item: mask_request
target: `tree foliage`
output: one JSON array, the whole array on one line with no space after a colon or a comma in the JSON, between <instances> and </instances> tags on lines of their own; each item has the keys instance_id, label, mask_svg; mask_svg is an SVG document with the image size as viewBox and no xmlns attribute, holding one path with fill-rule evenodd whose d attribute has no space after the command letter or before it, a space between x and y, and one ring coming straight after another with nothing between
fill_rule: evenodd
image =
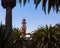
<instances>
[{"instance_id":1,"label":"tree foliage","mask_svg":"<svg viewBox=\"0 0 60 48\"><path fill-rule=\"evenodd\" d=\"M20 42L18 41L20 41L20 37L21 33L19 29L14 28L12 32L8 32L8 30L6 30L4 25L0 25L0 48L18 48L20 46Z\"/></svg>"},{"instance_id":2,"label":"tree foliage","mask_svg":"<svg viewBox=\"0 0 60 48\"><path fill-rule=\"evenodd\" d=\"M48 12L49 15L51 8L53 8L53 12L55 10L57 14L60 10L59 11L60 5L60 0L34 0L35 8L37 8L41 1L42 3L42 8L44 11L46 15L46 7L47 9L46 4L48 1L48 5L47 3L48 6L48 10L47 8ZM24 7L27 1L30 2L30 0L23 0ZM22 2L22 0L19 0L20 5Z\"/></svg>"},{"instance_id":3,"label":"tree foliage","mask_svg":"<svg viewBox=\"0 0 60 48\"><path fill-rule=\"evenodd\" d=\"M34 31L35 32L31 34L32 36L31 35L32 39L30 44L29 44L28 41L29 40L25 41L24 37L20 37L21 35L21 33L19 29L17 28L13 28L11 33L9 32L7 31L9 30L6 30L4 25L0 25L0 48L24 48L24 46L30 48L28 47L30 46L28 45L32 45L30 47L35 48L45 48L43 47L48 48L59 48L60 46L60 24L56 24L55 26L50 26L52 25L48 26L47 25L42 27L40 25L40 29L39 27L38 29ZM28 42L27 43L26 43L24 42ZM25 45L26 45L27 46L25 46Z\"/></svg>"},{"instance_id":4,"label":"tree foliage","mask_svg":"<svg viewBox=\"0 0 60 48\"><path fill-rule=\"evenodd\" d=\"M48 15L50 13L51 8L53 8L53 11L55 10L57 14L58 12L60 12L60 0L34 0L35 8L37 8L41 1L42 2L42 10L44 10L45 13L46 15L46 8L48 10ZM28 1L29 4L30 0L13 0L13 2L11 4L13 4L12 6L13 7L13 6L16 6L17 1L19 1L20 5L21 6L23 2L23 5L25 6ZM4 6L4 9L8 4L5 2L5 0L1 0L2 2L5 2L5 5L4 4L2 4ZM46 6L48 6L48 9L47 8ZM47 2L49 2L47 3ZM8 1L8 0L7 1ZM10 0L11 1L11 0ZM14 3L14 4L13 3ZM5 6L6 5L6 6Z\"/></svg>"},{"instance_id":5,"label":"tree foliage","mask_svg":"<svg viewBox=\"0 0 60 48\"><path fill-rule=\"evenodd\" d=\"M38 45L38 48L45 48L43 47L48 48L59 48L60 46L60 42L59 44L60 40L59 37L60 39L60 26L59 28L60 24L56 24L56 25L52 27L50 24L50 26L46 26L48 25L38 28L33 34L33 39L36 43L35 44L36 48L37 48Z\"/></svg>"}]
</instances>

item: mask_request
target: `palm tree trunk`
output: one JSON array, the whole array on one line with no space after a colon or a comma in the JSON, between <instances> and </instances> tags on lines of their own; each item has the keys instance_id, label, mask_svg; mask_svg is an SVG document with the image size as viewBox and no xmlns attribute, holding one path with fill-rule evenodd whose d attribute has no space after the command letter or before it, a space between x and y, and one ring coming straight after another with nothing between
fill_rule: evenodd
<instances>
[{"instance_id":1,"label":"palm tree trunk","mask_svg":"<svg viewBox=\"0 0 60 48\"><path fill-rule=\"evenodd\" d=\"M7 8L6 6L6 21L5 19L6 23L5 21L6 26L6 30L7 28L8 32L12 32L12 8L8 6Z\"/></svg>"}]
</instances>

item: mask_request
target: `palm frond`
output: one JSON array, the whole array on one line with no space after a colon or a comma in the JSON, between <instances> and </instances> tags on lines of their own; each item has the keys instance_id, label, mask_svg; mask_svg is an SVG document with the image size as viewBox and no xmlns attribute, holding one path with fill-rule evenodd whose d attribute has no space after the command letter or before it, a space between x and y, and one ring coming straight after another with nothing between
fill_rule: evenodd
<instances>
[{"instance_id":1,"label":"palm frond","mask_svg":"<svg viewBox=\"0 0 60 48\"><path fill-rule=\"evenodd\" d=\"M37 8L39 4L41 1L42 0L34 0L34 4L36 5L35 8Z\"/></svg>"},{"instance_id":2,"label":"palm frond","mask_svg":"<svg viewBox=\"0 0 60 48\"><path fill-rule=\"evenodd\" d=\"M26 0L24 0L23 3L24 7L27 1L28 0Z\"/></svg>"},{"instance_id":3,"label":"palm frond","mask_svg":"<svg viewBox=\"0 0 60 48\"><path fill-rule=\"evenodd\" d=\"M20 6L20 8L22 4L22 0L19 0Z\"/></svg>"},{"instance_id":4,"label":"palm frond","mask_svg":"<svg viewBox=\"0 0 60 48\"><path fill-rule=\"evenodd\" d=\"M46 4L47 0L43 0L42 7L42 8L44 11L46 15Z\"/></svg>"},{"instance_id":5,"label":"palm frond","mask_svg":"<svg viewBox=\"0 0 60 48\"><path fill-rule=\"evenodd\" d=\"M58 9L59 0L57 0L55 1L56 5L56 13L58 13L59 7Z\"/></svg>"}]
</instances>

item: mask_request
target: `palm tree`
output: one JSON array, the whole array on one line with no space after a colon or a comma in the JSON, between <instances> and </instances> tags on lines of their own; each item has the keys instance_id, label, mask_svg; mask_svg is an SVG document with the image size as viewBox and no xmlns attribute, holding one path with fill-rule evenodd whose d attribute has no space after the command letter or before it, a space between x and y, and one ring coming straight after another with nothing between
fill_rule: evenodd
<instances>
[{"instance_id":1,"label":"palm tree","mask_svg":"<svg viewBox=\"0 0 60 48\"><path fill-rule=\"evenodd\" d=\"M53 27L55 27L57 39L57 43L58 47L57 45L58 48L60 47L60 24L57 24Z\"/></svg>"},{"instance_id":2,"label":"palm tree","mask_svg":"<svg viewBox=\"0 0 60 48\"><path fill-rule=\"evenodd\" d=\"M36 47L34 48L40 48L43 41L41 41L45 38L45 34L46 33L42 32L41 28L39 28L33 33L33 37L34 43Z\"/></svg>"},{"instance_id":3,"label":"palm tree","mask_svg":"<svg viewBox=\"0 0 60 48\"><path fill-rule=\"evenodd\" d=\"M12 10L16 5L16 0L1 0L1 3L2 7L6 9L6 18L5 22L6 26L6 29L8 29L8 32L12 32Z\"/></svg>"},{"instance_id":4,"label":"palm tree","mask_svg":"<svg viewBox=\"0 0 60 48\"><path fill-rule=\"evenodd\" d=\"M46 24L46 27L44 26L40 28L39 27L37 31L34 32L36 33L33 33L33 37L35 41L36 40L35 42L37 42L36 46L37 44L38 46L38 48L41 48L39 47L44 48L44 47L47 48L57 48L58 45L57 42L58 44L57 40L58 42L57 37L57 32L55 28L56 27L49 26L49 28Z\"/></svg>"},{"instance_id":5,"label":"palm tree","mask_svg":"<svg viewBox=\"0 0 60 48\"><path fill-rule=\"evenodd\" d=\"M49 14L51 9L53 6L53 11L56 10L56 13L60 12L59 7L60 9L60 0L38 0L34 0L35 8L37 8L41 1L42 1L42 11L43 9L46 15L46 4L48 1L48 12ZM27 0L24 0L24 6L26 4ZM20 4L22 3L22 0L19 0ZM30 2L30 0L27 1Z\"/></svg>"},{"instance_id":6,"label":"palm tree","mask_svg":"<svg viewBox=\"0 0 60 48\"><path fill-rule=\"evenodd\" d=\"M60 10L59 11L60 5L60 0L38 0L34 0L35 8L37 8L41 1L42 1L42 8L46 14L46 4L48 1L48 14L53 6L53 12L55 9L57 14ZM25 0L23 1L24 3L23 4L25 5L27 1L27 0ZM22 0L19 0L20 4L22 3L22 2ZM31 1L29 0L28 0L28 3Z\"/></svg>"},{"instance_id":7,"label":"palm tree","mask_svg":"<svg viewBox=\"0 0 60 48\"><path fill-rule=\"evenodd\" d=\"M46 4L48 1L48 14L53 6L53 10L56 10L56 13L58 13L60 5L60 0L34 0L34 2L36 6L37 9L37 7L41 1L43 1L42 4L42 8L46 14Z\"/></svg>"},{"instance_id":8,"label":"palm tree","mask_svg":"<svg viewBox=\"0 0 60 48\"><path fill-rule=\"evenodd\" d=\"M6 33L5 31L5 27L6 26L2 25L0 27L0 48L19 48L20 44L20 42L18 42L22 39L20 37L21 33L18 29L14 29L11 34L7 31Z\"/></svg>"}]
</instances>

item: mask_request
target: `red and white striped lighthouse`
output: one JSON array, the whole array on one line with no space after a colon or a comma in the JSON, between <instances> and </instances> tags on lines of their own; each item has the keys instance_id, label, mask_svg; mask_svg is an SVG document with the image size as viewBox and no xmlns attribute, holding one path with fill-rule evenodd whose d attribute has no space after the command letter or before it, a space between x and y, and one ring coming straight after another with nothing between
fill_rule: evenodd
<instances>
[{"instance_id":1,"label":"red and white striped lighthouse","mask_svg":"<svg viewBox=\"0 0 60 48\"><path fill-rule=\"evenodd\" d=\"M21 33L22 31L22 36L26 35L26 19L23 19L22 22L22 30Z\"/></svg>"}]
</instances>

